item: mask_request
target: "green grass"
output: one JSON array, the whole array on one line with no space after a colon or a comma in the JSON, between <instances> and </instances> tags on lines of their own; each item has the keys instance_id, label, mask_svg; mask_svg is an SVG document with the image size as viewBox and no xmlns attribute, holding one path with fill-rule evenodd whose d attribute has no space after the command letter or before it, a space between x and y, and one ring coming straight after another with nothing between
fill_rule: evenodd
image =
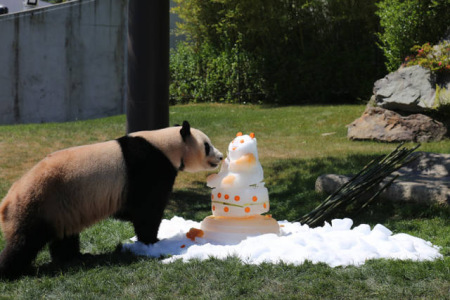
<instances>
[{"instance_id":1,"label":"green grass","mask_svg":"<svg viewBox=\"0 0 450 300\"><path fill-rule=\"evenodd\" d=\"M358 215L342 212L337 217L350 216L356 225L363 223L374 225L381 222L395 233L404 232L430 241L440 246L444 259L431 262L373 260L360 267L332 268L322 264L316 265L309 263L300 266L263 264L258 266L242 265L237 259L182 262L164 264L158 259L144 258L115 252L116 246L134 235L132 225L108 219L86 230L81 237L82 251L97 255L93 259L61 266L52 264L47 249L41 252L36 261L36 275L25 277L13 282L0 282L0 299L28 299L45 298L68 299L141 299L145 298L164 299L315 299L319 298L388 299L422 298L427 299L450 299L450 214L448 208L377 202ZM395 148L394 144L370 142L351 142L346 137L346 125L362 114L364 106L323 106L275 107L224 105L188 105L170 107L170 124L189 120L192 126L200 129L209 135L216 147L225 152L228 144L238 131L256 134L260 159L264 169L266 185L269 189L272 215L279 220L296 220L314 207L326 197L313 191L316 177L325 173L347 174L356 172L376 156L387 153ZM0 126L0 199L5 195L12 182L48 153L62 148L116 138L125 133L125 116L118 116L104 119L57 124ZM180 172L166 216L170 218L173 214L199 221L210 214L209 190L205 185L206 173L189 174ZM450 139L440 142L423 144L418 150L445 153L450 153ZM0 248L4 247L4 241L0 236Z\"/></svg>"}]
</instances>

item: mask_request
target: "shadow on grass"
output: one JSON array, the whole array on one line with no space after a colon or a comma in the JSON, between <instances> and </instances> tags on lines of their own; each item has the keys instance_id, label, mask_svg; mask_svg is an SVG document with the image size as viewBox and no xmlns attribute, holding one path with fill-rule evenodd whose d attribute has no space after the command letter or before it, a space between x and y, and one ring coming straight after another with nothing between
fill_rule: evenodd
<instances>
[{"instance_id":1,"label":"shadow on grass","mask_svg":"<svg viewBox=\"0 0 450 300\"><path fill-rule=\"evenodd\" d=\"M327 195L315 192L315 182L318 176L325 174L355 174L377 156L373 155L350 155L345 157L328 157L312 159L283 159L271 161L263 164L266 186L269 190L270 204L270 213L278 220L295 221L312 210L324 200L326 199ZM348 210L340 211L330 216L327 220L347 217L352 218L355 224L365 223L371 224L384 223L388 220L401 220L419 218L432 218L438 216L444 217L449 215L449 209L445 208L391 201L375 201L370 206L357 213ZM206 216L211 214L210 198L210 189L206 187L204 182L194 182L191 188L175 191L170 202L167 215L171 216L176 215L185 218L200 221Z\"/></svg>"},{"instance_id":2,"label":"shadow on grass","mask_svg":"<svg viewBox=\"0 0 450 300\"><path fill-rule=\"evenodd\" d=\"M122 247L120 243L113 252L98 254L83 254L82 258L75 259L71 261L63 263L55 262L51 262L40 265L34 270L27 274L29 276L43 277L47 276L52 277L56 277L62 274L68 274L82 270L86 271L100 267L106 267L113 266L117 267L130 265L143 260L156 260L159 258L153 258L137 256L129 252L121 252Z\"/></svg>"},{"instance_id":3,"label":"shadow on grass","mask_svg":"<svg viewBox=\"0 0 450 300\"><path fill-rule=\"evenodd\" d=\"M272 183L269 187L271 203L271 213L275 216L279 215L292 221L298 219L305 214L309 212L326 199L327 195L315 192L315 182L318 176L329 173L336 174L355 174L371 161L377 157L372 155L351 155L344 158L329 157L309 160L281 160L273 163L265 168L268 172L267 181ZM448 207L424 205L392 201L376 201L363 210L357 213L350 210L339 211L334 215L332 215L326 220L329 221L334 218L342 218L347 217L352 218L355 224L367 223L371 224L384 223L389 220L401 220L421 218L446 217L450 216Z\"/></svg>"},{"instance_id":4,"label":"shadow on grass","mask_svg":"<svg viewBox=\"0 0 450 300\"><path fill-rule=\"evenodd\" d=\"M177 190L172 193L171 198L165 212L165 217L169 219L174 216L179 216L187 219L199 221L205 217L211 214L210 189L206 186L206 182L202 182L194 181L189 189L183 189Z\"/></svg>"}]
</instances>

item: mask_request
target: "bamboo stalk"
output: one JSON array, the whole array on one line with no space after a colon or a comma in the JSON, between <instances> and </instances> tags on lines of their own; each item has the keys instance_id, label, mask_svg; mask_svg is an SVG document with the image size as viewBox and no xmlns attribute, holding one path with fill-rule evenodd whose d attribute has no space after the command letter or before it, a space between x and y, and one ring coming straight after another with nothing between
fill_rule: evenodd
<instances>
[{"instance_id":1,"label":"bamboo stalk","mask_svg":"<svg viewBox=\"0 0 450 300\"><path fill-rule=\"evenodd\" d=\"M367 200L364 196L368 193L374 191L384 179L403 166L418 158L418 155L410 155L421 145L419 144L411 149L407 149L403 147L404 143L402 143L394 150L385 156L381 156L373 160L347 182L329 196L318 206L309 213L298 219L302 224L306 224L310 226L316 226L322 223L329 217L338 211L352 204L360 211L365 208L377 198L379 194L387 188L399 176L395 176L380 188Z\"/></svg>"}]
</instances>

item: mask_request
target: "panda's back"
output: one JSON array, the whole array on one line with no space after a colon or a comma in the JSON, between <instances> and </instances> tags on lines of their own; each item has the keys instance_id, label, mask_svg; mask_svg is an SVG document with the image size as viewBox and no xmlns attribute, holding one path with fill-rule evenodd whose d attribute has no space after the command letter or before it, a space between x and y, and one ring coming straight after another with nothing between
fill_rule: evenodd
<instances>
[{"instance_id":1,"label":"panda's back","mask_svg":"<svg viewBox=\"0 0 450 300\"><path fill-rule=\"evenodd\" d=\"M116 141L107 142L70 148L52 153L41 161L13 185L13 186L4 200L18 202L14 206L18 214L29 213L20 211L17 207L24 207L28 209L37 209L36 213L41 218L50 223L57 231L57 236L61 237L73 234L112 214L121 207L125 182L125 165L121 154L120 147ZM34 202L32 205L19 202Z\"/></svg>"}]
</instances>

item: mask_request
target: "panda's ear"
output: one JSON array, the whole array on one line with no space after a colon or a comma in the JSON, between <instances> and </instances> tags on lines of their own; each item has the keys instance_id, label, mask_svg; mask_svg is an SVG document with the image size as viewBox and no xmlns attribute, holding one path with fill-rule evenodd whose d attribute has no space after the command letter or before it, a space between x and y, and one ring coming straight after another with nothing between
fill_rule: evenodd
<instances>
[{"instance_id":1,"label":"panda's ear","mask_svg":"<svg viewBox=\"0 0 450 300\"><path fill-rule=\"evenodd\" d=\"M187 140L185 139L191 135L190 126L189 122L185 121L183 121L182 128L180 129L180 133L184 142L185 141Z\"/></svg>"}]
</instances>

